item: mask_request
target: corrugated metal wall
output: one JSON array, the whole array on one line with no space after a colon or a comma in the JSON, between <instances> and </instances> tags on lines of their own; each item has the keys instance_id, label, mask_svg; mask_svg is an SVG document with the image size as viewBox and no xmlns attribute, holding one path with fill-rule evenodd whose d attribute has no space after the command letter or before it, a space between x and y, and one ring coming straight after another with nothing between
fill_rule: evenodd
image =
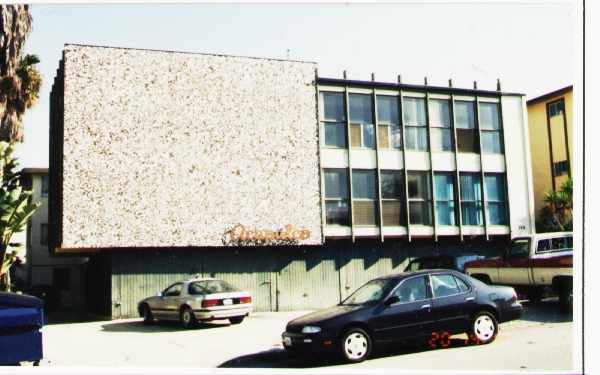
<instances>
[{"instance_id":1,"label":"corrugated metal wall","mask_svg":"<svg viewBox=\"0 0 600 375\"><path fill-rule=\"evenodd\" d=\"M171 283L189 278L195 275L220 278L251 292L256 311L281 311L314 309L334 305L365 282L379 276L402 271L412 257L443 253L471 252L486 254L498 253L503 246L503 242L438 243L435 248L431 241L411 242L386 240L383 244L376 240L369 241L363 240L353 244L346 241L331 241L324 246L198 249L167 251L112 252L112 318L137 317L137 303L145 297L157 294Z\"/></svg>"}]
</instances>

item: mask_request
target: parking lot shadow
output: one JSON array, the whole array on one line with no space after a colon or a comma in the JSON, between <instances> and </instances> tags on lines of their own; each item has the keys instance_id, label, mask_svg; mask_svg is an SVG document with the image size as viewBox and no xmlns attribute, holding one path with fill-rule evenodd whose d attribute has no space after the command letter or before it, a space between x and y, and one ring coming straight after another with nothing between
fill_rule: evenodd
<instances>
[{"instance_id":1,"label":"parking lot shadow","mask_svg":"<svg viewBox=\"0 0 600 375\"><path fill-rule=\"evenodd\" d=\"M182 327L179 322L171 321L167 321L155 322L151 324L146 324L139 320L140 321L117 322L105 324L101 326L104 331L113 332L145 332L149 333L158 332L168 332L183 331L207 329L211 329L225 327L227 327L231 324L225 323L200 323L197 327L189 329Z\"/></svg>"},{"instance_id":2,"label":"parking lot shadow","mask_svg":"<svg viewBox=\"0 0 600 375\"><path fill-rule=\"evenodd\" d=\"M307 355L296 355L288 353L283 349L279 348L274 349L241 356L229 360L219 365L218 368L310 368L343 365L344 363L333 355L321 355L317 354ZM447 343L447 347L443 347L438 344L438 348L432 349L428 344L423 342L399 345L398 344L379 347L374 351L369 360L428 351L435 350L443 350L462 347L466 346L464 339L453 338Z\"/></svg>"},{"instance_id":3,"label":"parking lot shadow","mask_svg":"<svg viewBox=\"0 0 600 375\"><path fill-rule=\"evenodd\" d=\"M561 307L558 301L558 298L547 298L537 303L523 302L523 306L524 308L522 316L519 320L544 323L554 323L573 322L573 316L572 311L564 311Z\"/></svg>"}]
</instances>

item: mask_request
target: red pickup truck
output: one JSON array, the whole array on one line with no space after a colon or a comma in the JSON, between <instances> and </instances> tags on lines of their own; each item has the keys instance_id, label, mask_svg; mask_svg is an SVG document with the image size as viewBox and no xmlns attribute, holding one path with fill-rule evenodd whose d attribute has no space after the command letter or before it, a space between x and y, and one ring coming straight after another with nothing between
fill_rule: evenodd
<instances>
[{"instance_id":1,"label":"red pickup truck","mask_svg":"<svg viewBox=\"0 0 600 375\"><path fill-rule=\"evenodd\" d=\"M499 284L513 286L520 294L524 294L533 302L539 301L547 290L559 296L562 308L572 308L573 262L573 238L571 232L555 232L514 238L502 257L491 258L473 261L465 263L465 273L471 276L489 284Z\"/></svg>"}]
</instances>

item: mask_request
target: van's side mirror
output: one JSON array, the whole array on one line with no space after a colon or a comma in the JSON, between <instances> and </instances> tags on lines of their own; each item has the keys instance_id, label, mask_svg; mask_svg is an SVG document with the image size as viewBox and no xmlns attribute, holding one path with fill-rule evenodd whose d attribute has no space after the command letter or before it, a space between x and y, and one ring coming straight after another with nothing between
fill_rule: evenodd
<instances>
[{"instance_id":1,"label":"van's side mirror","mask_svg":"<svg viewBox=\"0 0 600 375\"><path fill-rule=\"evenodd\" d=\"M385 306L388 307L394 304L400 302L399 297L395 296L391 296L391 297L387 299L384 303Z\"/></svg>"}]
</instances>

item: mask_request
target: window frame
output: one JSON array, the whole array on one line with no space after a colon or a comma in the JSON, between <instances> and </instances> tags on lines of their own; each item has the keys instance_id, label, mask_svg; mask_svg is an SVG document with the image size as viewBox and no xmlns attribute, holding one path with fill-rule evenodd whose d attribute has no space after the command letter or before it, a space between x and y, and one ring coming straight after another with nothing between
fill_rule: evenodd
<instances>
[{"instance_id":1,"label":"window frame","mask_svg":"<svg viewBox=\"0 0 600 375\"><path fill-rule=\"evenodd\" d=\"M383 189L381 189L381 193L380 198L382 207L382 211L385 202L398 202L400 205L400 216L398 225L385 225L384 221L383 212L382 213L382 221L381 226L385 227L406 226L406 221L405 223L406 215L405 182L403 170L379 169L380 185L383 186L383 175L392 175L394 174L398 176L400 180L400 184L399 189L400 189L399 196L394 198L384 198Z\"/></svg>"},{"instance_id":2,"label":"window frame","mask_svg":"<svg viewBox=\"0 0 600 375\"><path fill-rule=\"evenodd\" d=\"M456 140L455 138L456 146L455 148L457 153L472 154L481 154L481 144L479 132L479 125L477 119L477 102L474 100L467 100L455 99L454 102L454 127L456 135ZM472 113L473 127L471 128L461 127L458 118L458 112L457 108L464 103L468 103L472 109ZM459 141L460 138L459 133L464 131L468 131L473 133L473 139L476 141L474 145L474 149L465 151L461 150L461 144Z\"/></svg>"},{"instance_id":3,"label":"window frame","mask_svg":"<svg viewBox=\"0 0 600 375\"><path fill-rule=\"evenodd\" d=\"M40 192L41 197L48 197L49 193L49 175L46 174L41 176L41 185Z\"/></svg>"},{"instance_id":4,"label":"window frame","mask_svg":"<svg viewBox=\"0 0 600 375\"><path fill-rule=\"evenodd\" d=\"M348 92L348 113L347 115L349 132L348 137L348 149L354 149L375 150L377 147L377 129L375 125L374 111L373 106L373 94L352 92ZM352 120L351 115L351 98L354 96L368 96L371 108L371 123L357 122ZM359 126L360 130L360 146L352 146L352 130L353 126ZM365 127L369 126L373 129L373 146L371 147L365 145Z\"/></svg>"},{"instance_id":5,"label":"window frame","mask_svg":"<svg viewBox=\"0 0 600 375\"><path fill-rule=\"evenodd\" d=\"M391 291L386 298L383 299L384 302L391 297L395 295L396 291L401 287L403 283L409 280L421 277L425 280L426 290L427 297L425 299L413 301L405 302L400 301L392 304L388 307L392 307L397 305L401 305L419 302L431 300L433 297L429 276L429 274L420 274L418 275L410 276L401 280Z\"/></svg>"},{"instance_id":6,"label":"window frame","mask_svg":"<svg viewBox=\"0 0 600 375\"><path fill-rule=\"evenodd\" d=\"M448 150L434 150L433 145L429 143L429 148L430 152L443 153L454 153L455 147L455 143L453 130L452 107L452 99L436 98L429 98L428 106L429 126L430 138L433 138L433 130L439 131L441 134L448 133L449 135L450 145ZM441 125L432 121L431 122L432 117L431 115L432 111L431 107L432 102L443 102L447 105L448 109L448 122L447 126Z\"/></svg>"},{"instance_id":7,"label":"window frame","mask_svg":"<svg viewBox=\"0 0 600 375\"><path fill-rule=\"evenodd\" d=\"M319 120L323 136L322 141L321 147L325 148L336 149L348 149L347 119L345 97L344 93L336 91L319 90L320 105L322 108L322 113ZM340 95L342 99L342 109L343 118L334 120L325 118L325 94L331 94ZM338 126L342 128L344 133L343 140L343 146L328 145L326 138L326 129L328 125L331 126Z\"/></svg>"},{"instance_id":8,"label":"window frame","mask_svg":"<svg viewBox=\"0 0 600 375\"><path fill-rule=\"evenodd\" d=\"M378 209L378 203L379 199L378 192L377 170L375 169L353 168L351 175L353 180L351 181L352 187L352 191L353 195L356 191L354 185L354 176L361 173L367 172L368 174L372 174L373 178L373 186L374 198L358 198L351 196L353 208L355 202L373 202L373 210L374 224L360 224L356 223L356 217L353 213L354 226L359 227L375 227L379 226Z\"/></svg>"},{"instance_id":9,"label":"window frame","mask_svg":"<svg viewBox=\"0 0 600 375\"><path fill-rule=\"evenodd\" d=\"M535 254L544 254L560 252L568 251L570 249L572 252L574 247L573 242L573 236L571 235L564 235L566 236L561 236L546 238L544 238L536 240L535 249ZM571 242L572 244L571 248L555 249L554 249L552 241L559 238L568 239L566 238L571 238ZM550 250L547 250L539 251L539 243L542 241L550 241L551 245L551 246Z\"/></svg>"},{"instance_id":10,"label":"window frame","mask_svg":"<svg viewBox=\"0 0 600 375\"><path fill-rule=\"evenodd\" d=\"M408 225L415 226L423 226L432 227L434 226L433 217L433 195L432 188L431 184L430 171L410 170L412 171L406 171L406 179L405 183L407 188L407 195L406 197L408 214ZM408 187L409 181L409 176L412 174L420 174L425 176L424 178L428 187L429 197L427 198L410 198L410 192ZM429 213L429 224L417 223L412 223L410 219L410 206L412 202L424 203L427 204Z\"/></svg>"},{"instance_id":11,"label":"window frame","mask_svg":"<svg viewBox=\"0 0 600 375\"><path fill-rule=\"evenodd\" d=\"M508 204L508 196L506 174L501 172L486 172L483 177L484 181L485 189L485 195L484 195L486 215L486 221L488 225L504 226L508 226L510 218L509 219ZM484 179L489 176L496 176L501 178L504 198L503 202L499 200L490 199L489 194L487 190L489 185ZM491 217L489 213L490 203L495 204L503 204L504 211L504 215L505 223L501 224L491 223Z\"/></svg>"},{"instance_id":12,"label":"window frame","mask_svg":"<svg viewBox=\"0 0 600 375\"><path fill-rule=\"evenodd\" d=\"M350 215L351 205L351 201L349 185L349 179L350 174L348 168L323 168L323 197L325 216L325 226L336 227L351 227L352 223ZM333 171L343 171L345 174L347 197L345 198L342 197L340 198L327 197L326 191L327 189L327 180L325 177L326 173ZM337 223L333 224L327 222L327 202L345 202L347 209L346 215L347 225Z\"/></svg>"},{"instance_id":13,"label":"window frame","mask_svg":"<svg viewBox=\"0 0 600 375\"><path fill-rule=\"evenodd\" d=\"M462 292L456 281L456 276L455 276L451 273L443 273L439 272L441 273L434 273L428 274L430 280L429 281L430 288L431 290L432 300L459 296L461 295L470 293L471 289L471 287L469 290ZM456 288L457 288L459 292L454 294L444 296L436 297L434 293L433 282L432 278L434 277L432 276L446 276L444 275L450 276L455 282ZM470 284L466 283L463 279L462 281L468 286L470 286Z\"/></svg>"},{"instance_id":14,"label":"window frame","mask_svg":"<svg viewBox=\"0 0 600 375\"><path fill-rule=\"evenodd\" d=\"M439 202L453 202L453 224L444 224L437 221L439 216L436 211L436 226L458 226L457 207L459 206L457 203L457 189L456 172L452 171L433 171L433 180L434 184L433 189L433 197L436 203L436 209ZM452 195L453 195L451 200L445 199L438 199L436 192L436 175L445 175L450 177L452 182Z\"/></svg>"},{"instance_id":15,"label":"window frame","mask_svg":"<svg viewBox=\"0 0 600 375\"><path fill-rule=\"evenodd\" d=\"M402 122L404 130L403 131L403 143L405 151L414 152L430 152L430 149L427 118L428 117L427 108L427 98L423 97L418 97L407 95L402 96ZM424 130L426 143L424 149L416 148L410 148L407 141L407 135L411 129L417 130L418 134ZM419 102L423 102L423 108L424 120L423 124L419 124L417 105L414 106L415 110L415 117L417 118L416 122L410 122L406 120L405 115L407 112L407 108L411 108L412 106L406 104L411 101Z\"/></svg>"},{"instance_id":16,"label":"window frame","mask_svg":"<svg viewBox=\"0 0 600 375\"><path fill-rule=\"evenodd\" d=\"M398 109L400 100L398 96L392 95L379 94L375 93L375 111L377 111L377 123L376 136L379 137L379 127L386 127L387 134L388 140L388 145L382 145L379 138L377 138L377 148L381 149L390 150L402 150L404 141L403 136L403 130L401 124L400 118L400 114L398 113L397 123L390 122L386 121L382 121L379 117L379 102L378 98L382 97L389 98L396 98L396 108ZM399 132L400 136L400 141L398 146L393 146L392 135L392 128L397 128Z\"/></svg>"},{"instance_id":17,"label":"window frame","mask_svg":"<svg viewBox=\"0 0 600 375\"><path fill-rule=\"evenodd\" d=\"M481 107L489 106L493 105L496 109L496 115L497 123L498 127L496 129L486 128L482 126L481 122L481 118L479 119L480 141L480 145L479 149L482 154L491 155L504 155L504 145L502 124L501 117L501 107L500 103L493 102L479 101L478 106L479 104L478 110L481 115ZM484 149L482 140L484 134L498 134L498 140L499 152L491 152Z\"/></svg>"},{"instance_id":18,"label":"window frame","mask_svg":"<svg viewBox=\"0 0 600 375\"><path fill-rule=\"evenodd\" d=\"M459 172L458 176L459 180L461 194L462 195L458 197L461 210L460 214L461 216L461 222L462 226L484 227L486 223L485 215L487 214L484 203L485 201L485 191L482 191L483 185L482 177L480 172ZM481 196L480 200L475 199L471 200L467 200L463 199L462 194L464 190L462 182L460 180L462 175L468 175L466 174L476 176L479 180L479 188ZM481 214L481 224L465 224L466 220L463 216L463 203L474 203L477 209L479 203L480 210L476 210Z\"/></svg>"},{"instance_id":19,"label":"window frame","mask_svg":"<svg viewBox=\"0 0 600 375\"><path fill-rule=\"evenodd\" d=\"M178 297L182 296L183 292L185 289L183 285L183 282L177 282L172 284L163 290L161 293L163 297ZM182 287L181 288L178 295L166 295L166 292L170 289L178 285Z\"/></svg>"}]
</instances>

